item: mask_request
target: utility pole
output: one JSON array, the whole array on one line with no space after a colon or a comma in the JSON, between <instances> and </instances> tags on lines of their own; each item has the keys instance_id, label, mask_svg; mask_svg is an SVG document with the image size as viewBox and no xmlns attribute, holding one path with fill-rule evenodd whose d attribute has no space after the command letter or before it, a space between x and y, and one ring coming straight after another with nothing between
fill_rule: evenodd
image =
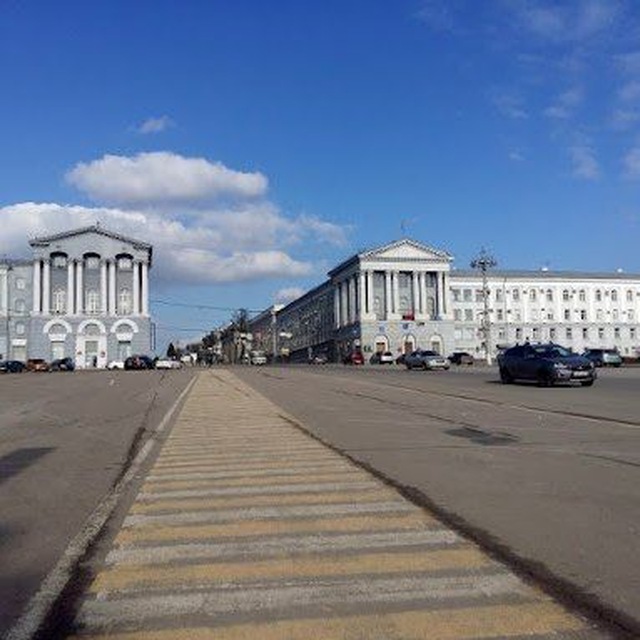
<instances>
[{"instance_id":1,"label":"utility pole","mask_svg":"<svg viewBox=\"0 0 640 640\"><path fill-rule=\"evenodd\" d=\"M498 264L494 257L488 254L483 247L477 257L472 260L470 264L471 268L478 270L482 273L483 320L482 323L482 331L484 342L486 361L489 366L491 363L491 326L489 304L489 290L487 282L487 273L489 269L494 267Z\"/></svg>"},{"instance_id":2,"label":"utility pole","mask_svg":"<svg viewBox=\"0 0 640 640\"><path fill-rule=\"evenodd\" d=\"M271 311L272 316L271 320L272 342L273 364L275 364L277 359L277 311L274 304Z\"/></svg>"}]
</instances>

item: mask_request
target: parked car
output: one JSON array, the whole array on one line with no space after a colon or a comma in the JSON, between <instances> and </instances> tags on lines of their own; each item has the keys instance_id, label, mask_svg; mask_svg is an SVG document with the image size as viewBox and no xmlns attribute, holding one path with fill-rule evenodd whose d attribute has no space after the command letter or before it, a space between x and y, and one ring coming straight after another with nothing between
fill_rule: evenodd
<instances>
[{"instance_id":1,"label":"parked car","mask_svg":"<svg viewBox=\"0 0 640 640\"><path fill-rule=\"evenodd\" d=\"M179 369L183 367L181 361L176 360L169 358L159 358L155 363L155 369Z\"/></svg>"},{"instance_id":2,"label":"parked car","mask_svg":"<svg viewBox=\"0 0 640 640\"><path fill-rule=\"evenodd\" d=\"M325 354L319 353L309 359L309 364L321 365L326 364L327 364L328 360L327 356Z\"/></svg>"},{"instance_id":3,"label":"parked car","mask_svg":"<svg viewBox=\"0 0 640 640\"><path fill-rule=\"evenodd\" d=\"M449 360L451 364L462 365L474 365L474 359L472 355L467 352L461 351L457 351L448 356L448 360Z\"/></svg>"},{"instance_id":4,"label":"parked car","mask_svg":"<svg viewBox=\"0 0 640 640\"><path fill-rule=\"evenodd\" d=\"M149 356L143 355L132 355L127 358L124 362L124 370L138 370L153 369L154 365L153 361Z\"/></svg>"},{"instance_id":5,"label":"parked car","mask_svg":"<svg viewBox=\"0 0 640 640\"><path fill-rule=\"evenodd\" d=\"M26 365L26 370L36 372L46 372L50 371L50 365L43 359L38 358L28 359Z\"/></svg>"},{"instance_id":6,"label":"parked car","mask_svg":"<svg viewBox=\"0 0 640 640\"><path fill-rule=\"evenodd\" d=\"M357 365L364 365L364 357L361 351L357 350L349 353L344 356L343 361L344 364Z\"/></svg>"},{"instance_id":7,"label":"parked car","mask_svg":"<svg viewBox=\"0 0 640 640\"><path fill-rule=\"evenodd\" d=\"M72 358L68 357L57 359L52 361L50 367L51 371L75 371L75 364Z\"/></svg>"},{"instance_id":8,"label":"parked car","mask_svg":"<svg viewBox=\"0 0 640 640\"><path fill-rule=\"evenodd\" d=\"M394 364L394 357L392 352L388 351L378 352L373 354L370 359L370 364Z\"/></svg>"},{"instance_id":9,"label":"parked car","mask_svg":"<svg viewBox=\"0 0 640 640\"><path fill-rule=\"evenodd\" d=\"M21 373L26 369L25 363L17 360L4 360L0 362L0 373Z\"/></svg>"},{"instance_id":10,"label":"parked car","mask_svg":"<svg viewBox=\"0 0 640 640\"><path fill-rule=\"evenodd\" d=\"M109 361L107 365L107 369L112 370L124 370L125 366L125 362L122 360L111 360L113 361Z\"/></svg>"},{"instance_id":11,"label":"parked car","mask_svg":"<svg viewBox=\"0 0 640 640\"><path fill-rule=\"evenodd\" d=\"M617 349L605 349L595 348L593 349L586 349L582 355L591 361L597 367L608 366L619 367L623 363L622 358Z\"/></svg>"},{"instance_id":12,"label":"parked car","mask_svg":"<svg viewBox=\"0 0 640 640\"><path fill-rule=\"evenodd\" d=\"M419 368L426 370L437 370L435 369L447 370L450 368L450 364L449 360L434 351L428 350L416 350L410 354L406 354L404 364L408 370Z\"/></svg>"},{"instance_id":13,"label":"parked car","mask_svg":"<svg viewBox=\"0 0 640 640\"><path fill-rule=\"evenodd\" d=\"M401 353L395 360L395 363L399 365L403 365L405 364L406 356L409 354L405 353Z\"/></svg>"},{"instance_id":14,"label":"parked car","mask_svg":"<svg viewBox=\"0 0 640 640\"><path fill-rule=\"evenodd\" d=\"M549 343L532 345L528 344L516 346L506 350L498 359L499 370L502 382L507 384L519 379L524 380L534 380L541 386L549 386L561 382L578 382L583 386L592 386L597 376L594 363L588 359L556 344Z\"/></svg>"}]
</instances>

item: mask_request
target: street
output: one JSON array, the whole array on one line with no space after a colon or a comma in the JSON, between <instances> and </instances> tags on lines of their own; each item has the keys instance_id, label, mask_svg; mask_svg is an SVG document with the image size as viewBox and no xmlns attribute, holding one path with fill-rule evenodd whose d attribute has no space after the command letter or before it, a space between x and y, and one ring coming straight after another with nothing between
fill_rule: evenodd
<instances>
[{"instance_id":1,"label":"street","mask_svg":"<svg viewBox=\"0 0 640 640\"><path fill-rule=\"evenodd\" d=\"M283 456L268 446L272 426L260 423L261 407L225 378L231 392L220 391L221 376L231 372L274 403L276 415L364 467L366 475L382 480L522 577L537 584L560 603L600 624L615 636L634 637L640 627L640 585L638 575L640 501L637 488L640 465L640 419L637 413L640 369L602 370L594 388L501 385L493 368L462 367L446 372L407 371L399 367L296 366L214 368L203 372L219 397L200 391L218 409L194 413L202 427L215 419L229 430L235 423L234 405L241 398L252 406L252 438L242 445L258 463L255 473L263 474ZM84 522L128 466L134 452L148 438L193 377L195 370L182 371L12 375L0 377L0 507L3 512L0 585L3 605L0 634L9 628ZM92 551L97 572L114 539L121 540L109 556L124 558L135 530L120 527L149 520L146 545L180 529L154 529L153 518L179 517L187 503L157 494L158 512L150 500L166 481L159 472L176 474L202 464L209 474L228 458L235 458L238 471L220 467L220 474L230 476L244 468L241 455L207 446L207 436L201 431L199 445L173 434L175 454L169 449L156 462L155 472L146 465ZM89 626L105 615L100 598L83 606L80 620ZM99 576L88 594L116 587L111 571ZM143 481L148 488L125 515ZM87 582L78 586L78 605ZM240 438L233 438L231 449L240 448ZM195 462L182 462L187 451ZM258 520L245 525L267 527ZM204 488L215 481L197 481ZM362 493L363 509L370 498Z\"/></svg>"}]
</instances>

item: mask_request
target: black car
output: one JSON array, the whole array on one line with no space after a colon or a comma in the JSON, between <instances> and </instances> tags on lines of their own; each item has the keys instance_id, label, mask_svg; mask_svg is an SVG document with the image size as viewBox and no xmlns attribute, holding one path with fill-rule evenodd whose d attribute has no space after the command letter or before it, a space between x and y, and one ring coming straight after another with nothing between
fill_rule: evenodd
<instances>
[{"instance_id":1,"label":"black car","mask_svg":"<svg viewBox=\"0 0 640 640\"><path fill-rule=\"evenodd\" d=\"M469 365L474 365L474 359L472 355L467 352L461 351L457 351L448 356L448 360L453 364L460 365L464 364Z\"/></svg>"},{"instance_id":2,"label":"black car","mask_svg":"<svg viewBox=\"0 0 640 640\"><path fill-rule=\"evenodd\" d=\"M597 376L595 367L591 361L557 344L528 344L516 346L506 350L499 356L498 361L501 381L506 384L511 383L515 380L534 380L541 386L549 386L562 382L577 382L584 386L592 386Z\"/></svg>"},{"instance_id":3,"label":"black car","mask_svg":"<svg viewBox=\"0 0 640 640\"><path fill-rule=\"evenodd\" d=\"M124 370L139 370L154 369L154 363L152 359L148 356L144 355L132 355L127 358L124 362Z\"/></svg>"},{"instance_id":4,"label":"black car","mask_svg":"<svg viewBox=\"0 0 640 640\"><path fill-rule=\"evenodd\" d=\"M70 371L70 372L75 370L75 364L72 358L68 357L64 357L66 358L57 359L51 362L50 367L50 371Z\"/></svg>"},{"instance_id":5,"label":"black car","mask_svg":"<svg viewBox=\"0 0 640 640\"><path fill-rule=\"evenodd\" d=\"M0 373L21 373L26 369L25 363L17 360L4 360L0 362Z\"/></svg>"}]
</instances>

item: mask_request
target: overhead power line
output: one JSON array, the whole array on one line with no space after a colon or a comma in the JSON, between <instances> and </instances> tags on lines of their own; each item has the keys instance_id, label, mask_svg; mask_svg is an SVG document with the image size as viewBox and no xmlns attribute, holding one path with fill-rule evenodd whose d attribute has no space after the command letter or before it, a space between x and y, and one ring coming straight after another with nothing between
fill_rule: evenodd
<instances>
[{"instance_id":1,"label":"overhead power line","mask_svg":"<svg viewBox=\"0 0 640 640\"><path fill-rule=\"evenodd\" d=\"M219 311L232 312L236 311L241 307L223 307L197 303L199 304L192 304L172 301L157 299L151 299L150 302L156 304L179 307L203 309ZM255 309L246 309L250 313L261 313L264 309L257 310Z\"/></svg>"}]
</instances>

